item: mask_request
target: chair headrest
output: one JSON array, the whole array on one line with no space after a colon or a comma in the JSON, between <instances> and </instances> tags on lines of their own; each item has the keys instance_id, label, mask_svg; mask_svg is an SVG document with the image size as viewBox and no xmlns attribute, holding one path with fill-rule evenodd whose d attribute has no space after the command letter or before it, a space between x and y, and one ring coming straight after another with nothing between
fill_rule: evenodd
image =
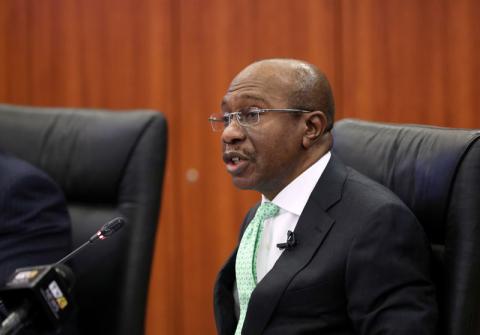
<instances>
[{"instance_id":1,"label":"chair headrest","mask_svg":"<svg viewBox=\"0 0 480 335\"><path fill-rule=\"evenodd\" d=\"M42 108L7 105L0 105L0 148L13 154L43 169L59 183L69 200L95 202L116 203L119 187L130 157L134 152L137 144L154 118L160 118L160 113L152 111L115 112L100 110L91 110L56 108ZM93 165L95 173L91 173Z\"/></svg>"},{"instance_id":2,"label":"chair headrest","mask_svg":"<svg viewBox=\"0 0 480 335\"><path fill-rule=\"evenodd\" d=\"M450 191L453 185L455 177L465 156L480 137L480 131L434 127L415 125L397 125L346 119L336 123L334 131L334 145L333 150L344 162L357 170L389 188L403 200L415 214L424 227L432 241L440 241L444 239L442 227L444 226Z\"/></svg>"}]
</instances>

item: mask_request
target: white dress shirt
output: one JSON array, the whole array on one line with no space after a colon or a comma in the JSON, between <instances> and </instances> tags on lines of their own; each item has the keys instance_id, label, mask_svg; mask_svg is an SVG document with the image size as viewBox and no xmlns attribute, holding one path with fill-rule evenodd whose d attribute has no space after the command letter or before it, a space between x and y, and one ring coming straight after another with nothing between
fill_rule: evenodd
<instances>
[{"instance_id":1,"label":"white dress shirt","mask_svg":"<svg viewBox=\"0 0 480 335\"><path fill-rule=\"evenodd\" d=\"M256 265L257 283L271 270L283 251L277 247L277 244L286 242L288 230L294 231L300 216L314 188L326 167L332 154L328 152L289 184L271 201L280 208L278 215L264 221L264 227L263 231L257 252L257 261ZM262 203L269 200L262 195Z\"/></svg>"},{"instance_id":2,"label":"white dress shirt","mask_svg":"<svg viewBox=\"0 0 480 335\"><path fill-rule=\"evenodd\" d=\"M283 251L275 245L286 242L288 230L294 231L300 216L315 186L323 173L331 157L331 152L327 153L284 188L271 202L275 204L280 208L277 216L264 221L264 227L259 245L257 251L257 261L256 266L257 282L260 282L267 273L271 270ZM235 314L238 319L240 313L237 286L235 280L233 290L234 296ZM262 195L262 203L269 200Z\"/></svg>"}]
</instances>

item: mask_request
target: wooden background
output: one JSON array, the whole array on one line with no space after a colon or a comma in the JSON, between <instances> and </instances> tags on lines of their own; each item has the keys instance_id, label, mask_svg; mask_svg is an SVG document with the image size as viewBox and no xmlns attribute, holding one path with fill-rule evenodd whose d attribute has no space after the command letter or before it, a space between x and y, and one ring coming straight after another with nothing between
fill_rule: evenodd
<instances>
[{"instance_id":1,"label":"wooden background","mask_svg":"<svg viewBox=\"0 0 480 335\"><path fill-rule=\"evenodd\" d=\"M206 117L219 109L220 100L232 77L247 64L258 59L270 57L291 57L305 59L323 68L332 82L337 104L337 118L354 117L372 120L419 123L457 127L480 128L480 2L474 0L114 0L0 0L0 102L30 105L117 108L153 108L166 113L170 129L168 163L147 315L147 334L213 334L212 290L215 274L234 246L239 225L247 208L259 198L255 193L235 191L221 161L219 138L210 132Z\"/></svg>"}]
</instances>

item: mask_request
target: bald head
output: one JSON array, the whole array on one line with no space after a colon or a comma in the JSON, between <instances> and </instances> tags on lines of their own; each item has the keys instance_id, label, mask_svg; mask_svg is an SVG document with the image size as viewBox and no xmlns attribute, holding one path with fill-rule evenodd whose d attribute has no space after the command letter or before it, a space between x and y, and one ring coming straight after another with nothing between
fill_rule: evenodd
<instances>
[{"instance_id":1,"label":"bald head","mask_svg":"<svg viewBox=\"0 0 480 335\"><path fill-rule=\"evenodd\" d=\"M324 73L320 71L317 67L307 62L293 59L266 59L254 63L248 66L236 76L232 83L231 87L235 87L237 83L242 82L245 78L254 77L258 80L268 84L270 88L287 99L290 108L324 112L328 120L328 124L327 131L332 129L335 111L334 100L330 85Z\"/></svg>"}]
</instances>

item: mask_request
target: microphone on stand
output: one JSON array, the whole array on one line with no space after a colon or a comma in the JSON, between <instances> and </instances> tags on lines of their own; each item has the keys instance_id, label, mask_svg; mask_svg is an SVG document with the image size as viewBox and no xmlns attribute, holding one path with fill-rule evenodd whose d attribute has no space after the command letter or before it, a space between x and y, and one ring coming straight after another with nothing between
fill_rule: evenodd
<instances>
[{"instance_id":1,"label":"microphone on stand","mask_svg":"<svg viewBox=\"0 0 480 335\"><path fill-rule=\"evenodd\" d=\"M109 237L124 226L126 220L120 216L111 220L105 224L83 244L54 264L19 268L15 270L6 283L4 288L0 289L0 299L9 310L13 310L3 321L0 326L0 335L12 334L32 322L42 329L55 329L71 314L73 307L72 289L75 281L75 277L71 269L63 263L72 258L87 246L97 240L103 240Z\"/></svg>"},{"instance_id":2,"label":"microphone on stand","mask_svg":"<svg viewBox=\"0 0 480 335\"><path fill-rule=\"evenodd\" d=\"M125 222L125 219L121 217L117 217L104 224L101 229L100 229L85 242L73 251L68 254L60 260L53 265L65 264L64 263L73 257L82 250L88 245L94 242L99 239L104 240L106 239L124 226Z\"/></svg>"}]
</instances>

